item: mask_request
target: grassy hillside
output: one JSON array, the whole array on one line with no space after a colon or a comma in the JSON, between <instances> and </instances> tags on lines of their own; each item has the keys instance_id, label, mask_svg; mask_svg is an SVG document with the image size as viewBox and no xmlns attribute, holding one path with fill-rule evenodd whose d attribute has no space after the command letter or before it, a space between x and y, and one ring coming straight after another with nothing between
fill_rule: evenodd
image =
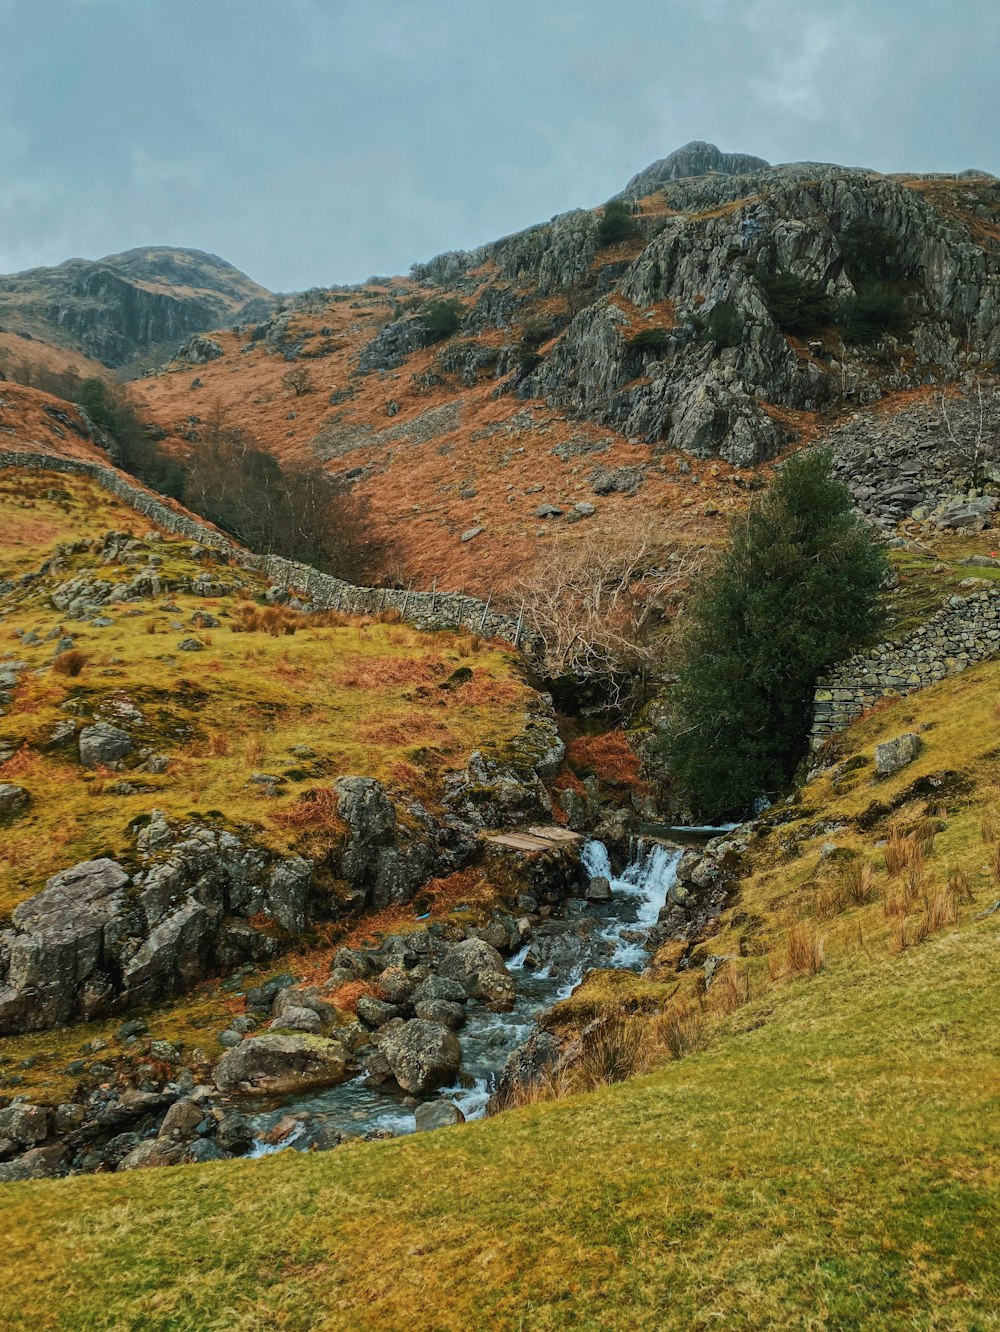
<instances>
[{"instance_id":1,"label":"grassy hillside","mask_svg":"<svg viewBox=\"0 0 1000 1332\"><path fill-rule=\"evenodd\" d=\"M601 1091L538 1103L485 1122L383 1144L353 1144L328 1154L8 1186L0 1194L9 1268L0 1310L11 1328L280 1329L629 1328L991 1329L1000 1324L998 1141L1000 1122L995 960L1000 926L1000 869L995 738L1000 666L987 664L873 715L846 735L840 761L772 814L751 843L743 879L716 932L689 949L682 970L665 950L653 982L632 981L630 993L596 975L589 991L638 1028L660 1067ZM924 747L912 765L882 781L871 770L875 744L916 728ZM642 1015L642 989L685 1009L689 1032L683 1046L662 1040L667 1013ZM705 995L699 965L711 952L735 959Z\"/></svg>"}]
</instances>

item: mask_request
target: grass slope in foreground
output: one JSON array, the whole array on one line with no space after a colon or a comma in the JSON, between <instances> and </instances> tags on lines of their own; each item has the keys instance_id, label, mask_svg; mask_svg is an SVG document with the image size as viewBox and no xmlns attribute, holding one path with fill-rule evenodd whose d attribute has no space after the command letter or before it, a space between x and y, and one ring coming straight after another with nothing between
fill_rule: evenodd
<instances>
[{"instance_id":1,"label":"grass slope in foreground","mask_svg":"<svg viewBox=\"0 0 1000 1332\"><path fill-rule=\"evenodd\" d=\"M899 879L876 870L874 899L859 908L833 906L816 879L825 815L861 826L843 840L877 856L867 767L852 765L841 790L828 774L809 784L795 809L822 803L780 848L770 832L714 942L725 952L750 911L767 946L744 959L755 981L750 1001L715 1022L707 1049L603 1091L534 1105L492 1120L382 1144L349 1144L328 1155L284 1154L264 1160L10 1185L0 1191L5 1267L0 1323L13 1329L261 1330L533 1328L906 1329L910 1332L986 1332L1000 1326L1000 1166L1000 1079L996 965L1000 914L982 914L997 897L989 816L996 794L987 717L996 697L998 667L980 667L867 719L846 741L859 759L904 723L925 726L922 757L878 790L893 821L913 813L907 785L948 764L966 774L961 797L934 796L944 825L929 852L932 879L954 866L965 869L969 892L952 923L920 934L914 905L906 947L894 946ZM816 975L766 980L768 956L780 957L790 929L818 919L827 941L825 965Z\"/></svg>"}]
</instances>

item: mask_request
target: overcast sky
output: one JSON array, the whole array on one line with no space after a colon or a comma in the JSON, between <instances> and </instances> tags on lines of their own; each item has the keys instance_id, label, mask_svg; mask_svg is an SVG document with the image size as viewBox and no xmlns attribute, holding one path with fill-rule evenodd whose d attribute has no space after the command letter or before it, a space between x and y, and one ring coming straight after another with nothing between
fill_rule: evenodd
<instances>
[{"instance_id":1,"label":"overcast sky","mask_svg":"<svg viewBox=\"0 0 1000 1332\"><path fill-rule=\"evenodd\" d=\"M649 162L696 138L777 161L826 160L887 170L1000 170L997 100L1000 66L999 0L447 0L0 0L0 273L151 244L191 246L220 254L275 291L395 274L445 249L471 247L570 208L600 203Z\"/></svg>"}]
</instances>

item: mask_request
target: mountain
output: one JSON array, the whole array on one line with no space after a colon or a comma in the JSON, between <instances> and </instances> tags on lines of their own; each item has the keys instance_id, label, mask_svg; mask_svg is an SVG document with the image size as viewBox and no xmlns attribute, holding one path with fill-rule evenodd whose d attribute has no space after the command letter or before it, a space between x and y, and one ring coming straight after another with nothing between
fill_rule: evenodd
<instances>
[{"instance_id":1,"label":"mountain","mask_svg":"<svg viewBox=\"0 0 1000 1332\"><path fill-rule=\"evenodd\" d=\"M247 334L219 332L211 364L178 360L136 386L141 402L177 453L196 447L211 404L279 458L319 458L371 501L374 521L400 548L405 578L507 594L562 545L595 538L611 543L645 514L674 542L716 540L723 519L787 449L825 437L843 418L878 411L880 419L954 384L992 375L1000 349L1000 183L986 175L894 176L815 162L771 167L759 159L693 144L634 177L626 234L608 239L601 208L576 210L468 252L449 252L415 265L408 276L302 294ZM927 484L939 494L957 479L927 462ZM298 390L287 383L292 367L304 372Z\"/></svg>"},{"instance_id":2,"label":"mountain","mask_svg":"<svg viewBox=\"0 0 1000 1332\"><path fill-rule=\"evenodd\" d=\"M271 294L225 260L197 250L151 246L92 261L73 258L53 268L38 268L0 278L0 330L23 338L22 358L32 360L31 339L76 353L109 368L122 369L142 360L164 359L189 334L235 322L248 311L259 317L270 309Z\"/></svg>"}]
</instances>

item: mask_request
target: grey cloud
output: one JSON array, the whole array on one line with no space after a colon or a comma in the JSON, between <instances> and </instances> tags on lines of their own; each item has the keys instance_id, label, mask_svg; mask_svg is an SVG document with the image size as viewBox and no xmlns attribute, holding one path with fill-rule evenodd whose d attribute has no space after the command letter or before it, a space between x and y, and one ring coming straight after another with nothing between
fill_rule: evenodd
<instances>
[{"instance_id":1,"label":"grey cloud","mask_svg":"<svg viewBox=\"0 0 1000 1332\"><path fill-rule=\"evenodd\" d=\"M1000 169L993 123L1000 9L993 0L882 0L877 4L830 0L822 7L780 0L505 0L211 0L0 0L0 270L160 243L190 245L220 253L269 286L284 290L405 270L412 261L444 249L474 245L574 206L598 204L647 163L696 136L774 160L823 159L890 170Z\"/></svg>"}]
</instances>

